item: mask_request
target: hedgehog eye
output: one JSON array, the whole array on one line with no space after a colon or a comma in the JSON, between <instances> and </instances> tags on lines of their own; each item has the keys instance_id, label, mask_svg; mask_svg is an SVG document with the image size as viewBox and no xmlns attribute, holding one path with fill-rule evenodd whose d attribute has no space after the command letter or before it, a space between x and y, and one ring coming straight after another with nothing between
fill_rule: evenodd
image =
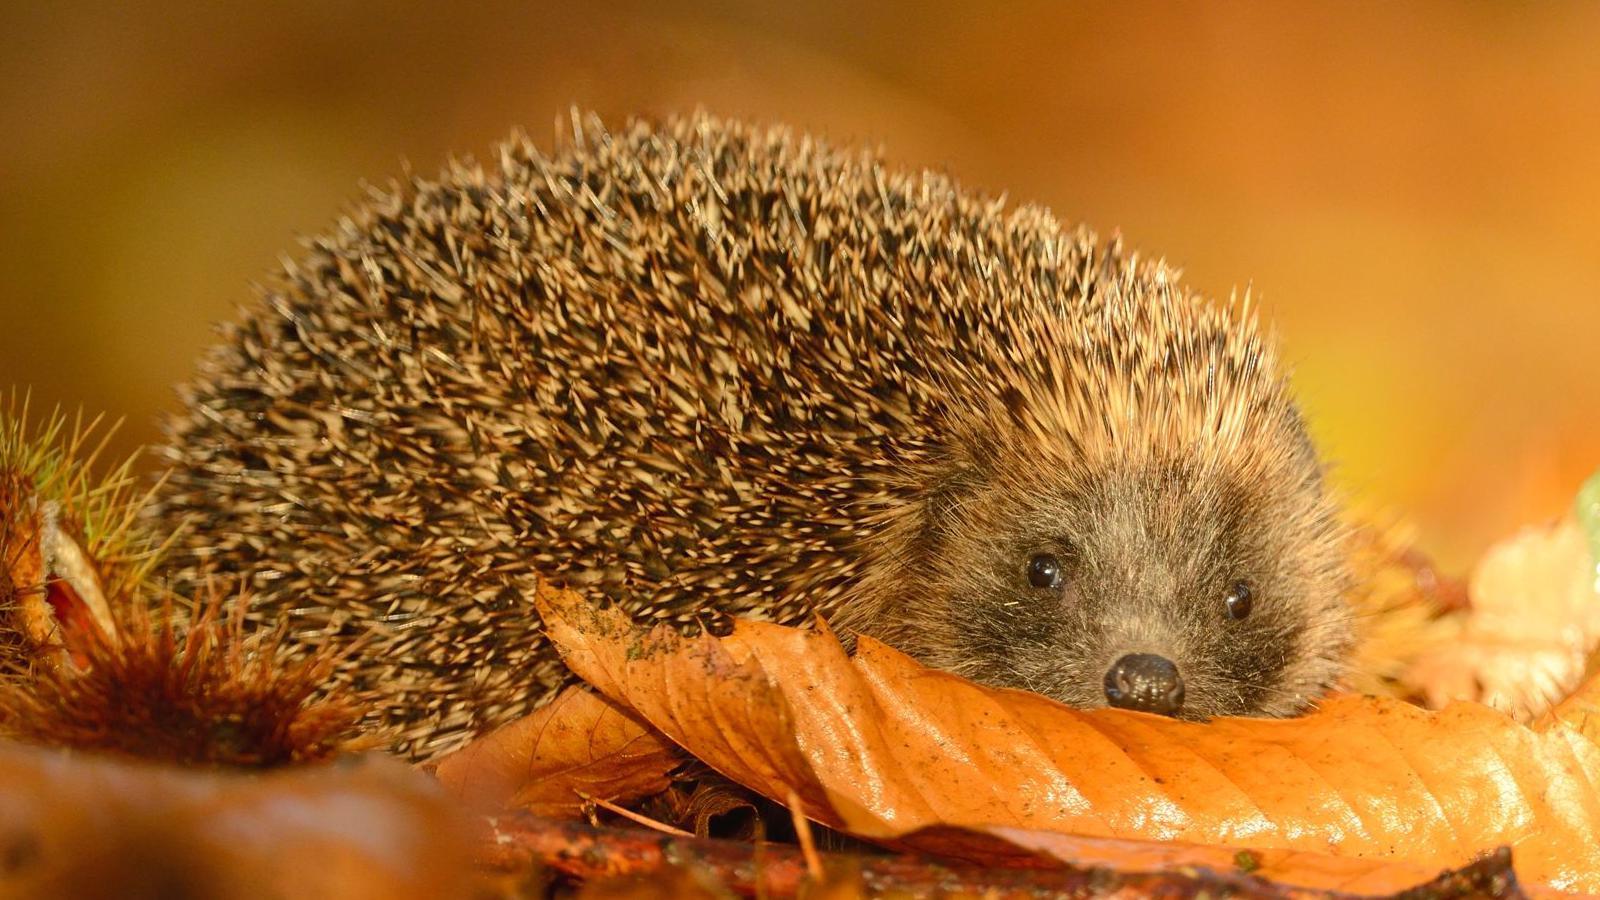
<instances>
[{"instance_id":1,"label":"hedgehog eye","mask_svg":"<svg viewBox=\"0 0 1600 900\"><path fill-rule=\"evenodd\" d=\"M1027 572L1028 581L1033 587L1042 589L1060 587L1062 576L1060 563L1055 556L1047 554L1039 554L1032 557L1028 563Z\"/></svg>"},{"instance_id":2,"label":"hedgehog eye","mask_svg":"<svg viewBox=\"0 0 1600 900\"><path fill-rule=\"evenodd\" d=\"M1225 604L1227 615L1233 620L1241 620L1250 614L1253 603L1253 591L1248 583L1241 581L1234 584L1225 596Z\"/></svg>"}]
</instances>

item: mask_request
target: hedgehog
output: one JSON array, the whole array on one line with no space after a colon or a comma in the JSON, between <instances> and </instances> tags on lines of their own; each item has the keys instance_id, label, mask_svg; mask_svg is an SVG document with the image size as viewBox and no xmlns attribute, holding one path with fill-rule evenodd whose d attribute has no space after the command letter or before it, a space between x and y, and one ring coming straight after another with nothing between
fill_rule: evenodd
<instances>
[{"instance_id":1,"label":"hedgehog","mask_svg":"<svg viewBox=\"0 0 1600 900\"><path fill-rule=\"evenodd\" d=\"M874 151L704 114L607 126L577 112L550 153L515 135L488 168L465 159L369 194L260 290L185 384L159 453L170 468L148 512L151 527L176 534L163 574L180 591L222 571L245 578L254 597L249 616L309 648L359 641L334 678L343 695L362 698L398 753L425 760L535 708L570 680L531 603L543 578L649 621L694 629L739 616L796 624L821 615L843 636L872 635L928 665L993 685L1031 690L1077 707L1113 706L1190 718L1295 715L1338 681L1352 644L1338 510L1274 345L1246 299L1217 305L1187 289L1173 269L1044 211L969 192L943 173L898 171Z\"/></svg>"}]
</instances>

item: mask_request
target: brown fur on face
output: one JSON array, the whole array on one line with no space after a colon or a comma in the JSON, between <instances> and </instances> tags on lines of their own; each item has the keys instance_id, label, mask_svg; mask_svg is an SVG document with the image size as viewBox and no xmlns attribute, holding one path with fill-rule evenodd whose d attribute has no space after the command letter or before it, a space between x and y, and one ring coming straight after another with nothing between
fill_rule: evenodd
<instances>
[{"instance_id":1,"label":"brown fur on face","mask_svg":"<svg viewBox=\"0 0 1600 900\"><path fill-rule=\"evenodd\" d=\"M1035 459L1014 458L1000 464L1014 467L939 498L929 513L927 538L906 563L908 585L894 613L865 628L931 665L992 684L1034 690L1080 708L1105 705L1103 681L1111 665L1126 653L1155 653L1176 663L1186 686L1185 716L1288 715L1299 711L1333 684L1351 640L1342 601L1343 575L1330 550L1336 539L1332 515L1313 487L1281 491L1237 471L1201 468L1184 459L1150 459L1082 475ZM1034 588L1027 580L1028 560L1040 552L1054 555L1066 572L1060 589ZM1237 581L1248 582L1254 595L1252 611L1243 621L1228 618L1223 598Z\"/></svg>"}]
</instances>

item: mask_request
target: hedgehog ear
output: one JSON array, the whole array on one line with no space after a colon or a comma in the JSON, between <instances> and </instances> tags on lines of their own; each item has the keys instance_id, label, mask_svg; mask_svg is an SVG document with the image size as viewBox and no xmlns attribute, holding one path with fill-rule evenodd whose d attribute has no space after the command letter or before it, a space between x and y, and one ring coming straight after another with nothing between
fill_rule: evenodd
<instances>
[{"instance_id":1,"label":"hedgehog ear","mask_svg":"<svg viewBox=\"0 0 1600 900\"><path fill-rule=\"evenodd\" d=\"M1294 442L1294 451L1307 464L1305 468L1310 473L1307 479L1309 484L1319 490L1323 487L1324 465L1313 441L1306 421L1297 404L1289 403L1287 409L1288 427Z\"/></svg>"}]
</instances>

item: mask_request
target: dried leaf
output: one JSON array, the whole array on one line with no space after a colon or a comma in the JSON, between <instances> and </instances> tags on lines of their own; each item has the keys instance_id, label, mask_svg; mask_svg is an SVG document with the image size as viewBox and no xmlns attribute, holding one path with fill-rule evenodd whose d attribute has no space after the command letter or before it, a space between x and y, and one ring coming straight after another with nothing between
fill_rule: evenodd
<instances>
[{"instance_id":1,"label":"dried leaf","mask_svg":"<svg viewBox=\"0 0 1600 900\"><path fill-rule=\"evenodd\" d=\"M1525 721L1537 717L1576 688L1585 675L1586 661L1600 643L1600 597L1587 539L1575 520L1568 519L1549 527L1527 529L1492 548L1479 563L1470 581L1471 609L1462 622L1460 635L1419 658L1405 679L1419 687L1432 707L1455 699L1473 700L1504 710Z\"/></svg>"},{"instance_id":2,"label":"dried leaf","mask_svg":"<svg viewBox=\"0 0 1600 900\"><path fill-rule=\"evenodd\" d=\"M717 837L738 840L759 840L766 832L757 803L761 800L751 792L703 766L696 766L695 770L678 774L677 781L686 783L675 784L667 790L650 798L640 809L643 814L701 837Z\"/></svg>"},{"instance_id":3,"label":"dried leaf","mask_svg":"<svg viewBox=\"0 0 1600 900\"><path fill-rule=\"evenodd\" d=\"M879 839L946 824L981 831L1008 828L1402 862L1431 872L1461 866L1499 846L1514 846L1523 877L1563 889L1600 890L1600 800L1590 785L1600 779L1600 752L1589 735L1562 720L1531 730L1482 705L1456 704L1436 714L1393 700L1342 696L1302 719L1184 722L1119 710L1073 710L1032 693L988 688L922 666L886 646L863 638L852 660L831 634L742 621L728 638L684 638L665 628L644 633L615 610L599 610L574 594L546 589L537 598L551 636L574 671L731 779L776 800L796 791L810 816L832 827ZM1291 883L1324 886L1326 874L1309 870L1281 874Z\"/></svg>"},{"instance_id":4,"label":"dried leaf","mask_svg":"<svg viewBox=\"0 0 1600 900\"><path fill-rule=\"evenodd\" d=\"M467 826L436 785L399 762L373 757L254 776L191 771L0 745L0 894L9 897L204 897L224 899L263 897L377 898L454 898L472 896Z\"/></svg>"},{"instance_id":5,"label":"dried leaf","mask_svg":"<svg viewBox=\"0 0 1600 900\"><path fill-rule=\"evenodd\" d=\"M532 714L480 737L439 761L435 774L450 793L474 808L495 810L521 809L546 817L576 816L585 804L585 796L618 803L657 793L669 786L669 773L683 761L678 748L628 710L584 687L571 687Z\"/></svg>"}]
</instances>

